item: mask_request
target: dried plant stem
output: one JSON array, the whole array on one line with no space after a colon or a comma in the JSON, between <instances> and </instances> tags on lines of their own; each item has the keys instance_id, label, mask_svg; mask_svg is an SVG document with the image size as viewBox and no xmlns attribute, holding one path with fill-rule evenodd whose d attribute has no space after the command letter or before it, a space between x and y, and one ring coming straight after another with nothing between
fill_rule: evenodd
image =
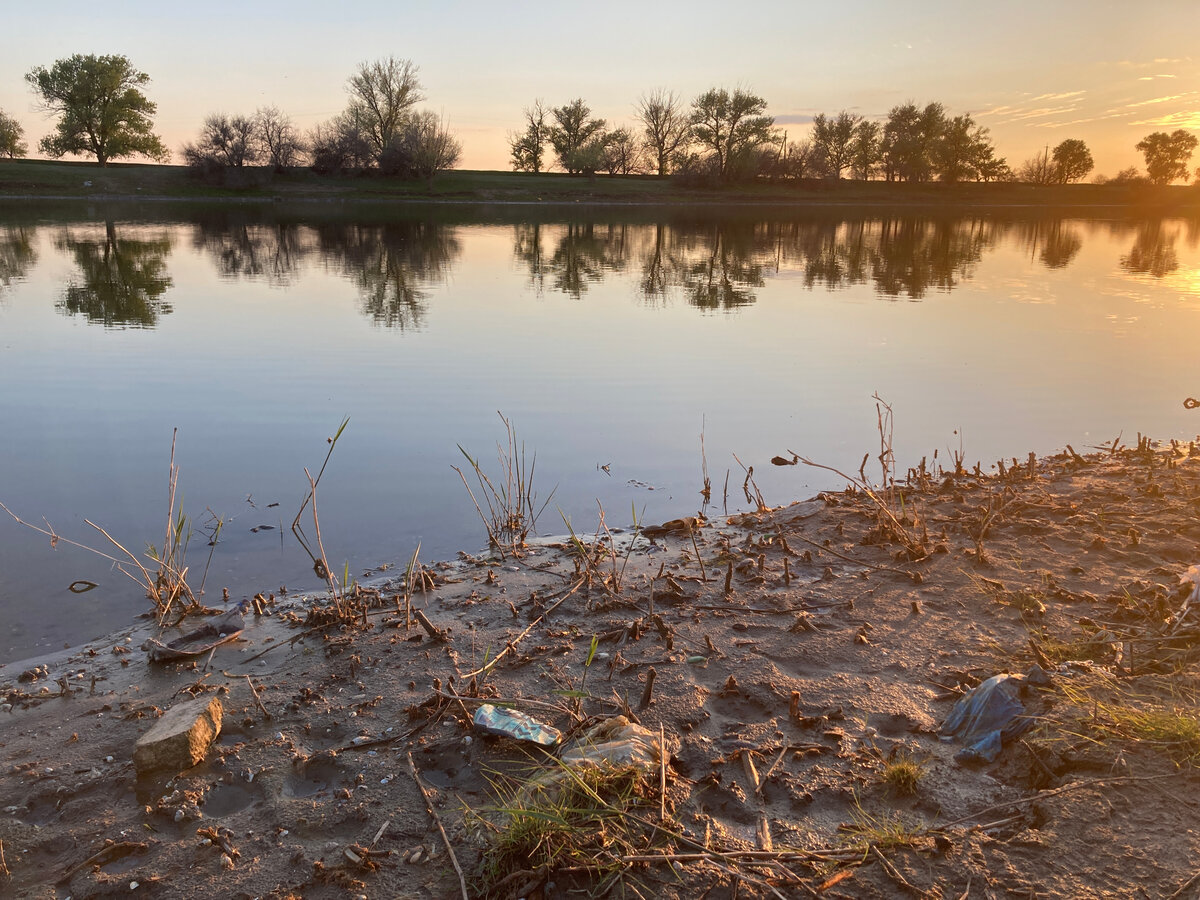
<instances>
[{"instance_id":1,"label":"dried plant stem","mask_svg":"<svg viewBox=\"0 0 1200 900\"><path fill-rule=\"evenodd\" d=\"M507 642L505 646L494 658L478 669L463 676L464 680L483 675L491 671L505 656L514 651L517 644L521 641L552 612L567 599L578 591L586 579L580 578L568 589L566 593L552 604L519 635L511 641Z\"/></svg>"},{"instance_id":2,"label":"dried plant stem","mask_svg":"<svg viewBox=\"0 0 1200 900\"><path fill-rule=\"evenodd\" d=\"M416 766L411 751L407 751L407 756L412 777L422 796L426 808L437 827L454 869L458 877L462 894L463 900L470 900L470 895L467 888L465 877L454 850L430 797L428 792L422 783Z\"/></svg>"}]
</instances>

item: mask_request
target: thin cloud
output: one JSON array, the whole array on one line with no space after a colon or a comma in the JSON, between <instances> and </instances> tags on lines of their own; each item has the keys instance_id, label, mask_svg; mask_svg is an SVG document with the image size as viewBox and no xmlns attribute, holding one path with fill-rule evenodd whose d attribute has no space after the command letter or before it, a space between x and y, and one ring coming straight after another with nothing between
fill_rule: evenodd
<instances>
[{"instance_id":1,"label":"thin cloud","mask_svg":"<svg viewBox=\"0 0 1200 900\"><path fill-rule=\"evenodd\" d=\"M1192 110L1172 113L1156 118L1134 121L1129 124L1133 125L1144 125L1173 128L1195 129L1200 128L1200 110Z\"/></svg>"},{"instance_id":2,"label":"thin cloud","mask_svg":"<svg viewBox=\"0 0 1200 900\"><path fill-rule=\"evenodd\" d=\"M1172 74L1153 74L1155 75L1141 76L1137 79L1140 81L1152 81L1158 79L1174 79L1179 76Z\"/></svg>"},{"instance_id":3,"label":"thin cloud","mask_svg":"<svg viewBox=\"0 0 1200 900\"><path fill-rule=\"evenodd\" d=\"M1071 106L1045 107L1024 111L1010 117L999 123L1000 125L1057 115L1078 112L1079 106L1069 105Z\"/></svg>"},{"instance_id":4,"label":"thin cloud","mask_svg":"<svg viewBox=\"0 0 1200 900\"><path fill-rule=\"evenodd\" d=\"M1160 97L1138 102L1126 104L1126 108L1135 108L1157 104L1181 99L1196 94L1195 90L1179 94Z\"/></svg>"},{"instance_id":5,"label":"thin cloud","mask_svg":"<svg viewBox=\"0 0 1200 900\"><path fill-rule=\"evenodd\" d=\"M1082 96L1087 92L1083 90L1076 91L1044 94L1031 98L1030 102L1036 102L1048 100L1062 100Z\"/></svg>"}]
</instances>

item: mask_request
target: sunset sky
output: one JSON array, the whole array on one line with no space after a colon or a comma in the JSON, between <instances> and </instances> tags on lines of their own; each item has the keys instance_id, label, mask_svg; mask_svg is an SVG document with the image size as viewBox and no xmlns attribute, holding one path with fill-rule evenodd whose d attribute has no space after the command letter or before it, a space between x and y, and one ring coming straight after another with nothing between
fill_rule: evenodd
<instances>
[{"instance_id":1,"label":"sunset sky","mask_svg":"<svg viewBox=\"0 0 1200 900\"><path fill-rule=\"evenodd\" d=\"M940 0L816 2L612 2L595 5L478 2L404 3L363 0L341 5L324 2L210 2L202 5L128 0L110 5L63 0L52 5L12 4L5 10L0 45L0 108L23 124L31 153L50 126L23 77L28 71L74 53L123 54L153 79L146 93L158 104L157 129L175 155L210 112L251 113L259 106L277 104L304 130L338 113L346 104L345 80L359 62L392 55L417 63L429 107L444 115L464 144L463 168L508 169L507 131L520 127L521 109L540 96L552 107L582 96L596 114L617 125L630 122L637 97L662 86L689 100L711 86L745 86L766 98L771 112L793 140L805 137L813 113L845 110L880 119L897 103L941 101L952 115L967 112L991 130L998 152L1013 166L1071 136L1091 146L1098 174L1144 163L1133 145L1151 131L1184 128L1200 133L1200 1L1148 0L1138 4L1097 0L1025 0L985 6Z\"/></svg>"}]
</instances>

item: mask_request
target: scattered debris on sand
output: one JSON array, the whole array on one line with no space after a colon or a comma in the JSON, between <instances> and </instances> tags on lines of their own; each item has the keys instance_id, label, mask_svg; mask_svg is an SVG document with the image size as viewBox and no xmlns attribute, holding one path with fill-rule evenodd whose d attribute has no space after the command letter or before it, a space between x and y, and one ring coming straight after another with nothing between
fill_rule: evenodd
<instances>
[{"instance_id":1,"label":"scattered debris on sand","mask_svg":"<svg viewBox=\"0 0 1200 900\"><path fill-rule=\"evenodd\" d=\"M732 518L696 517L636 534L548 542L499 558L469 556L364 586L353 617L335 614L329 602L263 591L239 634L183 661L151 664L143 640L170 646L180 633L144 624L70 652L0 667L0 895L22 898L126 896L193 897L197 887L224 897L562 897L583 886L609 896L674 897L1196 897L1200 784L1200 605L1192 566L1200 563L1200 456L1194 444L1139 443L1002 464L996 473L914 471L892 495L852 489ZM943 726L957 703L996 676L1038 671L1018 683L1021 727L998 726L996 741L966 764ZM179 754L143 765L149 736L178 716Z\"/></svg>"}]
</instances>

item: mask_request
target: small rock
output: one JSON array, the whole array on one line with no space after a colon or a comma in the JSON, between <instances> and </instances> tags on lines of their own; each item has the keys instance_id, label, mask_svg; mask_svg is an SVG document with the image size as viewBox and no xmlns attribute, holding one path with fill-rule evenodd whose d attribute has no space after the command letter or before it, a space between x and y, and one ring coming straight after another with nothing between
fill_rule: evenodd
<instances>
[{"instance_id":1,"label":"small rock","mask_svg":"<svg viewBox=\"0 0 1200 900\"><path fill-rule=\"evenodd\" d=\"M168 709L149 731L137 741L134 754L135 767L140 772L162 769L184 770L202 761L221 730L223 707L220 699L215 696L199 698L182 703Z\"/></svg>"}]
</instances>

